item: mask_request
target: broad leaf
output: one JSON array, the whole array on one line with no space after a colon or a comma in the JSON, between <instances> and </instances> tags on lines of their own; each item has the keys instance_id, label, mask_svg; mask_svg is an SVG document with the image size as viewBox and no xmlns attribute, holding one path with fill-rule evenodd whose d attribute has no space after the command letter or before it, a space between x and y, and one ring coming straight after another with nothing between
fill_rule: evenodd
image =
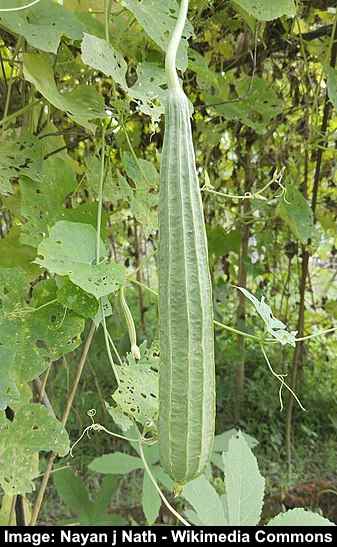
<instances>
[{"instance_id":1,"label":"broad leaf","mask_svg":"<svg viewBox=\"0 0 337 547\"><path fill-rule=\"evenodd\" d=\"M158 517L161 505L161 499L149 476L147 472L144 472L143 482L142 497L142 506L146 519L148 525L153 525Z\"/></svg>"},{"instance_id":2,"label":"broad leaf","mask_svg":"<svg viewBox=\"0 0 337 547\"><path fill-rule=\"evenodd\" d=\"M223 503L214 488L209 482L203 475L188 483L184 488L182 495L189 503L193 508L196 514L197 520L199 523L205 526L209 526L214 525L223 526L227 525Z\"/></svg>"},{"instance_id":3,"label":"broad leaf","mask_svg":"<svg viewBox=\"0 0 337 547\"><path fill-rule=\"evenodd\" d=\"M90 294L94 295L97 299L117 291L124 282L125 271L123 267L117 264L110 264L104 261L97 265L95 261L96 253L96 231L91 225L64 221L60 221L53 226L48 237L39 245L38 250L39 258L35 261L50 272L63 276L67 275L72 282ZM101 240L100 245L100 260L107 258L107 252Z\"/></svg>"},{"instance_id":4,"label":"broad leaf","mask_svg":"<svg viewBox=\"0 0 337 547\"><path fill-rule=\"evenodd\" d=\"M125 91L127 88L126 77L127 65L122 55L105 40L98 38L95 36L85 33L82 43L82 59L84 63L95 69L100 71L104 74L111 76Z\"/></svg>"},{"instance_id":5,"label":"broad leaf","mask_svg":"<svg viewBox=\"0 0 337 547\"><path fill-rule=\"evenodd\" d=\"M302 508L296 508L280 514L273 518L269 521L268 526L335 526L335 524L318 514L306 510Z\"/></svg>"},{"instance_id":6,"label":"broad leaf","mask_svg":"<svg viewBox=\"0 0 337 547\"><path fill-rule=\"evenodd\" d=\"M311 238L313 234L314 225L313 220L313 213L308 203L301 192L293 185L288 185L286 188L285 198L280 201L277 211L278 215L282 218L289 227L295 237L303 243L307 243L307 240Z\"/></svg>"},{"instance_id":7,"label":"broad leaf","mask_svg":"<svg viewBox=\"0 0 337 547\"><path fill-rule=\"evenodd\" d=\"M296 14L296 6L294 0L279 0L275 1L271 0L233 0L233 3L238 5L242 8L247 11L248 14L253 16L257 19L263 21L269 21L278 18L282 16L294 17Z\"/></svg>"},{"instance_id":8,"label":"broad leaf","mask_svg":"<svg viewBox=\"0 0 337 547\"><path fill-rule=\"evenodd\" d=\"M230 439L228 453L224 456L225 474L226 496L228 511L228 525L233 526L256 526L259 522L263 503L265 482L259 471L257 461L241 433Z\"/></svg>"},{"instance_id":9,"label":"broad leaf","mask_svg":"<svg viewBox=\"0 0 337 547\"><path fill-rule=\"evenodd\" d=\"M213 448L213 452L211 458L211 463L220 469L224 471L224 463L223 459L222 454L227 452L229 448L229 442L232 437L238 434L238 430L233 428L221 434L215 436ZM255 438L243 432L241 433L247 444L251 449L257 446L258 442Z\"/></svg>"},{"instance_id":10,"label":"broad leaf","mask_svg":"<svg viewBox=\"0 0 337 547\"><path fill-rule=\"evenodd\" d=\"M13 193L13 188L10 181L17 178L21 175L27 175L33 178L38 176L42 168L43 162L43 148L40 140L35 137L24 137L16 138L6 134L6 141L1 143L0 150L0 193L5 195Z\"/></svg>"},{"instance_id":11,"label":"broad leaf","mask_svg":"<svg viewBox=\"0 0 337 547\"><path fill-rule=\"evenodd\" d=\"M147 34L164 52L166 52L170 37L176 22L178 10L178 4L176 0L141 0L122 0L122 4L134 15ZM192 32L191 24L187 22L182 40L178 50L177 61L177 65L180 70L186 70L188 62L187 57L187 50L188 46L187 39L191 36Z\"/></svg>"},{"instance_id":12,"label":"broad leaf","mask_svg":"<svg viewBox=\"0 0 337 547\"><path fill-rule=\"evenodd\" d=\"M120 452L113 452L115 453L108 454L95 458L89 465L89 469L98 473L120 475L126 474L135 470L143 468L143 464L141 459L137 457L124 453Z\"/></svg>"},{"instance_id":13,"label":"broad leaf","mask_svg":"<svg viewBox=\"0 0 337 547\"><path fill-rule=\"evenodd\" d=\"M238 120L242 123L254 129L257 133L262 134L266 132L270 127L270 121L282 112L282 103L269 83L260 78L256 78L252 81L246 76L235 82L235 86L238 100L234 100L229 96L227 104L213 107L228 120ZM213 96L207 96L207 102L211 104L215 104L224 102L223 97Z\"/></svg>"},{"instance_id":14,"label":"broad leaf","mask_svg":"<svg viewBox=\"0 0 337 547\"><path fill-rule=\"evenodd\" d=\"M24 72L25 78L35 86L38 92L42 94L53 106L66 113L79 124L94 131L95 127L90 121L100 118L105 118L106 116L103 97L98 94L93 86L83 85L78 85L74 90L61 93L57 87L54 79L53 66L53 61L47 54L41 53L26 53L24 56Z\"/></svg>"},{"instance_id":15,"label":"broad leaf","mask_svg":"<svg viewBox=\"0 0 337 547\"><path fill-rule=\"evenodd\" d=\"M46 52L57 53L62 36L66 36L73 40L80 40L82 35L83 26L74 13L66 10L59 4L52 0L43 0L31 8L15 12L0 12L0 23L8 29L16 34L23 36L29 45Z\"/></svg>"},{"instance_id":16,"label":"broad leaf","mask_svg":"<svg viewBox=\"0 0 337 547\"><path fill-rule=\"evenodd\" d=\"M89 294L78 286L74 284L66 277L58 281L57 299L64 307L74 311L79 315L86 318L94 318L99 310L99 305L98 301L94 296Z\"/></svg>"},{"instance_id":17,"label":"broad leaf","mask_svg":"<svg viewBox=\"0 0 337 547\"><path fill-rule=\"evenodd\" d=\"M5 493L14 495L30 492L35 488L31 481L39 475L37 456L38 451L53 451L63 456L69 451L69 440L66 432L61 424L50 414L46 408L38 404L29 404L21 407L16 411L13 421L8 421L4 412L0 418L1 447L0 452L0 484Z\"/></svg>"},{"instance_id":18,"label":"broad leaf","mask_svg":"<svg viewBox=\"0 0 337 547\"><path fill-rule=\"evenodd\" d=\"M4 408L11 403L19 401L21 397L19 387L40 375L50 362L73 350L81 344L81 334L84 328L84 321L71 313L64 315L64 308L58 304L52 303L41 308L27 305L26 301L30 287L27 275L21 269L10 269L0 268L0 408Z\"/></svg>"},{"instance_id":19,"label":"broad leaf","mask_svg":"<svg viewBox=\"0 0 337 547\"><path fill-rule=\"evenodd\" d=\"M63 469L54 473L53 478L56 489L59 496L69 508L73 514L78 515L82 518L90 519L93 505L89 498L87 490L83 482L79 476L75 475L71 469Z\"/></svg>"},{"instance_id":20,"label":"broad leaf","mask_svg":"<svg viewBox=\"0 0 337 547\"><path fill-rule=\"evenodd\" d=\"M27 221L21 229L21 243L36 247L63 212L65 199L75 188L76 184L75 175L69 163L57 157L51 157L43 162L43 166L38 177L33 179L31 174L30 178L24 177L20 178L21 200L21 213Z\"/></svg>"}]
</instances>

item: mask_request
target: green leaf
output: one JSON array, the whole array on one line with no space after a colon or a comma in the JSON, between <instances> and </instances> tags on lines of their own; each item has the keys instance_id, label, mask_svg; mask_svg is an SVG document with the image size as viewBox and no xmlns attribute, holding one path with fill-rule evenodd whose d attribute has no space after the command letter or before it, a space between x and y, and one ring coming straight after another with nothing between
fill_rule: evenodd
<instances>
[{"instance_id":1,"label":"green leaf","mask_svg":"<svg viewBox=\"0 0 337 547\"><path fill-rule=\"evenodd\" d=\"M4 412L0 418L0 433L1 437L0 460L0 485L5 493L14 495L19 494L24 494L33 490L34 486L32 482L39 474L37 456L38 451L53 451L63 456L69 451L69 440L66 432L61 423L51 416L46 408L38 404L29 404L21 407L16 411L13 421L9 421Z\"/></svg>"},{"instance_id":2,"label":"green leaf","mask_svg":"<svg viewBox=\"0 0 337 547\"><path fill-rule=\"evenodd\" d=\"M151 117L153 122L158 122L164 111L164 105L167 94L167 81L165 71L161 66L151 63L144 62L138 65L136 70L137 74L137 81L132 87L128 89L128 95L137 103L139 111Z\"/></svg>"},{"instance_id":3,"label":"green leaf","mask_svg":"<svg viewBox=\"0 0 337 547\"><path fill-rule=\"evenodd\" d=\"M25 271L36 273L37 266L32 263L36 255L35 250L30 246L23 245L20 243L21 235L21 228L15 225L4 238L0 239L0 266L5 268L22 267Z\"/></svg>"},{"instance_id":4,"label":"green leaf","mask_svg":"<svg viewBox=\"0 0 337 547\"><path fill-rule=\"evenodd\" d=\"M257 461L240 431L236 436L230 439L228 453L224 455L226 498L228 510L228 525L233 526L255 526L259 523L263 502L265 481L259 471Z\"/></svg>"},{"instance_id":5,"label":"green leaf","mask_svg":"<svg viewBox=\"0 0 337 547\"><path fill-rule=\"evenodd\" d=\"M316 513L311 512L306 510L302 508L295 508L287 511L278 515L270 520L267 526L335 526L335 524L327 519Z\"/></svg>"},{"instance_id":6,"label":"green leaf","mask_svg":"<svg viewBox=\"0 0 337 547\"><path fill-rule=\"evenodd\" d=\"M227 525L224 508L223 504L220 497L204 475L203 475L188 483L184 488L182 495L194 509L199 523L205 526L209 526L214 525L223 526Z\"/></svg>"},{"instance_id":7,"label":"green leaf","mask_svg":"<svg viewBox=\"0 0 337 547\"><path fill-rule=\"evenodd\" d=\"M27 221L21 229L21 242L36 248L50 228L61 215L64 209L64 204L66 197L76 188L76 180L75 175L69 163L57 157L51 157L43 162L43 167L38 178L34 179L22 177L20 181L21 199L21 213Z\"/></svg>"},{"instance_id":8,"label":"green leaf","mask_svg":"<svg viewBox=\"0 0 337 547\"><path fill-rule=\"evenodd\" d=\"M279 0L275 1L267 0L233 0L233 3L238 5L242 8L247 11L248 14L253 16L257 19L261 21L269 21L283 16L294 17L296 14L296 6L294 0Z\"/></svg>"},{"instance_id":9,"label":"green leaf","mask_svg":"<svg viewBox=\"0 0 337 547\"><path fill-rule=\"evenodd\" d=\"M23 270L0 268L0 408L4 408L11 403L19 401L21 397L19 387L35 378L43 372L50 362L73 350L80 345L81 341L80 335L84 328L84 320L68 312L65 316L63 307L57 304L51 304L40 309L27 305L26 301L30 288L28 277Z\"/></svg>"},{"instance_id":10,"label":"green leaf","mask_svg":"<svg viewBox=\"0 0 337 547\"><path fill-rule=\"evenodd\" d=\"M116 476L110 475L106 475L103 479L101 487L98 493L94 502L93 513L92 517L93 523L99 521L102 517L102 516L109 506L112 497L116 490L118 486L119 480Z\"/></svg>"},{"instance_id":11,"label":"green leaf","mask_svg":"<svg viewBox=\"0 0 337 547\"><path fill-rule=\"evenodd\" d=\"M62 37L65 36L73 40L80 40L82 36L83 26L74 13L67 11L59 4L51 0L43 0L31 8L15 12L0 12L0 23L8 29L16 34L23 36L29 45L38 49L56 54Z\"/></svg>"},{"instance_id":12,"label":"green leaf","mask_svg":"<svg viewBox=\"0 0 337 547\"><path fill-rule=\"evenodd\" d=\"M122 55L106 41L90 34L84 33L84 37L82 43L82 59L84 63L106 75L110 76L126 91L128 87L126 81L127 65Z\"/></svg>"},{"instance_id":13,"label":"green leaf","mask_svg":"<svg viewBox=\"0 0 337 547\"><path fill-rule=\"evenodd\" d=\"M212 455L211 460L212 464L219 468L219 469L224 470L224 463L223 459L222 454L227 452L229 448L229 442L232 437L238 434L238 430L233 428L220 434L215 436ZM243 432L241 432L250 449L253 448L259 443L256 439L249 435Z\"/></svg>"},{"instance_id":14,"label":"green leaf","mask_svg":"<svg viewBox=\"0 0 337 547\"><path fill-rule=\"evenodd\" d=\"M327 84L329 99L336 109L337 107L337 69L334 68L328 65L325 69L327 76Z\"/></svg>"},{"instance_id":15,"label":"green leaf","mask_svg":"<svg viewBox=\"0 0 337 547\"><path fill-rule=\"evenodd\" d=\"M59 220L52 228L48 237L38 246L38 256L36 262L51 272L63 276L67 275L72 282L88 293L93 295L98 299L117 291L123 283L125 278L125 269L118 264L102 262L97 265L95 261L96 253L96 231L90 224L74 223ZM100 241L100 260L107 258L107 252L102 241Z\"/></svg>"},{"instance_id":16,"label":"green leaf","mask_svg":"<svg viewBox=\"0 0 337 547\"><path fill-rule=\"evenodd\" d=\"M104 106L104 100L102 96L98 94L93 86L83 85L77 85L74 90L61 93L57 87L54 79L53 66L53 59L45 53L26 53L24 56L24 77L35 86L38 92L42 94L53 106L66 113L80 125L91 130L95 130L95 126L89 121L106 117Z\"/></svg>"},{"instance_id":17,"label":"green leaf","mask_svg":"<svg viewBox=\"0 0 337 547\"><path fill-rule=\"evenodd\" d=\"M59 303L80 315L80 316L93 319L97 314L99 307L98 300L93 296L89 294L79 287L71 282L67 277L59 281L59 287L57 291L57 299Z\"/></svg>"},{"instance_id":18,"label":"green leaf","mask_svg":"<svg viewBox=\"0 0 337 547\"><path fill-rule=\"evenodd\" d=\"M142 506L145 517L148 525L153 525L158 517L160 511L161 503L161 499L157 491L147 473L145 471L143 480L142 499Z\"/></svg>"},{"instance_id":19,"label":"green leaf","mask_svg":"<svg viewBox=\"0 0 337 547\"><path fill-rule=\"evenodd\" d=\"M284 197L280 202L277 209L277 213L289 227L294 236L304 244L312 237L314 227L312 210L301 192L293 185L287 185Z\"/></svg>"},{"instance_id":20,"label":"green leaf","mask_svg":"<svg viewBox=\"0 0 337 547\"><path fill-rule=\"evenodd\" d=\"M233 230L229 232L225 231L222 226L216 226L212 227L207 227L207 233L209 253L214 255L216 257L221 257L225 255L230 252L238 253L240 248L241 234L239 230Z\"/></svg>"},{"instance_id":21,"label":"green leaf","mask_svg":"<svg viewBox=\"0 0 337 547\"><path fill-rule=\"evenodd\" d=\"M296 346L296 337L297 331L288 332L287 327L284 323L274 317L273 313L270 307L265 302L263 296L260 301L246 289L242 287L237 287L254 305L256 310L265 323L265 326L268 333L275 338L283 345L289 344L294 347Z\"/></svg>"},{"instance_id":22,"label":"green leaf","mask_svg":"<svg viewBox=\"0 0 337 547\"><path fill-rule=\"evenodd\" d=\"M6 141L1 143L0 152L0 193L5 195L13 193L14 190L11 184L12 180L17 178L21 175L26 175L33 178L39 175L43 164L43 148L40 138L30 136L18 137L12 136L6 133Z\"/></svg>"},{"instance_id":23,"label":"green leaf","mask_svg":"<svg viewBox=\"0 0 337 547\"><path fill-rule=\"evenodd\" d=\"M122 162L128 177L133 181L135 188L130 203L130 210L137 220L146 227L146 232L149 233L157 228L158 220L157 206L158 200L159 175L152 162L139 158L135 158L130 153L125 152L122 157Z\"/></svg>"},{"instance_id":24,"label":"green leaf","mask_svg":"<svg viewBox=\"0 0 337 547\"><path fill-rule=\"evenodd\" d=\"M176 22L178 10L178 5L176 0L142 0L140 3L139 0L122 0L122 5L132 12L149 37L165 52L166 52L170 37ZM191 25L188 21L185 26L183 37L178 50L177 61L177 67L182 70L186 70L188 62L187 57L187 52L188 44L187 40L192 34L192 29Z\"/></svg>"},{"instance_id":25,"label":"green leaf","mask_svg":"<svg viewBox=\"0 0 337 547\"><path fill-rule=\"evenodd\" d=\"M128 353L127 360L119 369L120 384L117 390L113 393L112 397L120 412L116 414L114 412L114 407L108 407L109 412L118 425L124 430L127 430L135 420L143 425L148 421L156 423L158 416L158 376L159 358L150 350L146 349L145 342L140 346L141 358L137 362L132 355ZM125 416L129 418L129 421L125 421ZM120 421L117 420L121 417Z\"/></svg>"},{"instance_id":26,"label":"green leaf","mask_svg":"<svg viewBox=\"0 0 337 547\"><path fill-rule=\"evenodd\" d=\"M69 508L72 513L88 520L89 522L93 506L92 502L90 501L88 492L83 482L79 476L75 475L71 469L64 469L54 473L53 478L56 489L59 496Z\"/></svg>"},{"instance_id":27,"label":"green leaf","mask_svg":"<svg viewBox=\"0 0 337 547\"><path fill-rule=\"evenodd\" d=\"M89 469L98 473L120 475L127 474L135 470L143 468L143 464L141 459L137 457L124 453L120 452L115 452L113 453L104 455L94 459L89 465Z\"/></svg>"},{"instance_id":28,"label":"green leaf","mask_svg":"<svg viewBox=\"0 0 337 547\"><path fill-rule=\"evenodd\" d=\"M270 121L282 112L282 103L274 91L266 81L260 78L255 78L251 83L251 78L244 77L235 82L237 97L241 99L219 106L214 106L215 110L222 114L227 120L238 120L245 125L254 129L257 133L262 134L266 132L270 127ZM216 104L225 100L216 96L207 96L207 102Z\"/></svg>"}]
</instances>

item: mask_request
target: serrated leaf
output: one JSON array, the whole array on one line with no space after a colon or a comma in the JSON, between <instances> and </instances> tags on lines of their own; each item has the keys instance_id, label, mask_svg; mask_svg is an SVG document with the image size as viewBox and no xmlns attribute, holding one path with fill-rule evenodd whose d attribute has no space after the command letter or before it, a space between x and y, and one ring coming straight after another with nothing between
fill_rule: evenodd
<instances>
[{"instance_id":1,"label":"serrated leaf","mask_svg":"<svg viewBox=\"0 0 337 547\"><path fill-rule=\"evenodd\" d=\"M140 2L137 0L122 0L122 5L132 12L149 37L165 52L166 52L171 34L175 26L178 12L178 5L176 0L143 0ZM187 52L188 44L187 40L192 34L192 29L191 25L188 21L185 26L183 37L178 50L177 59L177 67L182 70L186 70L188 62L187 57Z\"/></svg>"},{"instance_id":2,"label":"serrated leaf","mask_svg":"<svg viewBox=\"0 0 337 547\"><path fill-rule=\"evenodd\" d=\"M93 295L98 299L117 291L123 283L125 278L125 269L120 264L103 262L99 264L95 263L96 251L96 231L90 224L74 223L59 220L52 228L48 237L38 246L38 256L36 262L51 272L63 276L68 276L71 281L88 293ZM101 240L100 245L100 256L101 260L107 257L107 252Z\"/></svg>"},{"instance_id":3,"label":"serrated leaf","mask_svg":"<svg viewBox=\"0 0 337 547\"><path fill-rule=\"evenodd\" d=\"M57 87L54 78L53 65L53 61L47 53L25 53L23 59L24 75L27 80L34 85L38 92L42 94L54 107L66 113L80 125L90 130L95 130L95 125L89 122L93 120L106 118L103 97L97 93L93 86L83 85L78 85L71 91L61 93Z\"/></svg>"},{"instance_id":4,"label":"serrated leaf","mask_svg":"<svg viewBox=\"0 0 337 547\"><path fill-rule=\"evenodd\" d=\"M39 472L36 458L38 451L53 451L63 456L69 451L69 439L63 426L50 414L46 408L38 404L30 404L20 407L16 412L13 421L9 421L3 413L0 419L1 446L0 451L0 484L6 494L23 494L33 491L34 487L32 480L38 476Z\"/></svg>"},{"instance_id":5,"label":"serrated leaf","mask_svg":"<svg viewBox=\"0 0 337 547\"><path fill-rule=\"evenodd\" d=\"M160 511L161 503L161 499L148 474L145 471L143 479L142 500L142 506L145 517L148 525L153 525L157 519Z\"/></svg>"},{"instance_id":6,"label":"serrated leaf","mask_svg":"<svg viewBox=\"0 0 337 547\"><path fill-rule=\"evenodd\" d=\"M127 362L120 366L118 371L120 380L120 384L116 391L113 393L112 397L119 410L119 415L126 416L132 421L134 420L143 425L148 421L156 423L158 415L158 376L159 358L154 355L151 350L146 350L145 344L140 345L141 359L136 362L130 353L127 357ZM114 419L114 413L109 412Z\"/></svg>"},{"instance_id":7,"label":"serrated leaf","mask_svg":"<svg viewBox=\"0 0 337 547\"><path fill-rule=\"evenodd\" d=\"M232 437L238 434L238 430L233 428L221 434L215 436L213 448L214 452L221 452L219 453L227 452L229 448L229 442ZM251 436L243 432L241 434L244 438L249 447L250 448L255 448L258 444L258 440Z\"/></svg>"},{"instance_id":8,"label":"serrated leaf","mask_svg":"<svg viewBox=\"0 0 337 547\"><path fill-rule=\"evenodd\" d=\"M204 475L203 475L188 483L184 488L182 495L189 503L193 508L196 514L196 519L201 525L208 526L214 525L223 526L227 525L223 504L220 497Z\"/></svg>"},{"instance_id":9,"label":"serrated leaf","mask_svg":"<svg viewBox=\"0 0 337 547\"><path fill-rule=\"evenodd\" d=\"M289 344L295 347L296 343L296 337L297 331L287 332L287 327L284 323L274 317L273 313L270 307L265 302L263 296L260 301L246 289L242 287L237 287L254 305L256 310L260 316L263 320L265 324L267 332L279 341L283 345Z\"/></svg>"},{"instance_id":10,"label":"serrated leaf","mask_svg":"<svg viewBox=\"0 0 337 547\"><path fill-rule=\"evenodd\" d=\"M246 11L250 15L261 21L269 21L278 18L282 16L294 17L296 14L296 6L294 0L279 0L275 1L267 0L233 0L233 3L238 5Z\"/></svg>"},{"instance_id":11,"label":"serrated leaf","mask_svg":"<svg viewBox=\"0 0 337 547\"><path fill-rule=\"evenodd\" d=\"M327 519L316 513L311 512L306 510L302 508L295 508L287 511L278 515L270 520L267 526L335 526L335 524Z\"/></svg>"},{"instance_id":12,"label":"serrated leaf","mask_svg":"<svg viewBox=\"0 0 337 547\"><path fill-rule=\"evenodd\" d=\"M82 33L84 27L82 23L77 19L76 14L66 10L59 4L51 0L44 0L30 8L15 12L0 12L0 24L16 34L23 36L29 45L38 49L56 54L61 40L62 36L66 36L73 40L77 40L81 39Z\"/></svg>"},{"instance_id":13,"label":"serrated leaf","mask_svg":"<svg viewBox=\"0 0 337 547\"><path fill-rule=\"evenodd\" d=\"M311 208L301 192L293 185L288 185L286 188L285 196L280 202L277 209L277 213L284 221L288 225L294 236L304 244L312 237L314 228L313 215Z\"/></svg>"},{"instance_id":14,"label":"serrated leaf","mask_svg":"<svg viewBox=\"0 0 337 547\"><path fill-rule=\"evenodd\" d=\"M260 474L257 461L244 438L242 434L240 433L230 439L228 453L224 456L225 474L226 497L228 510L228 525L233 526L256 526L259 522L263 504L265 480Z\"/></svg>"},{"instance_id":15,"label":"serrated leaf","mask_svg":"<svg viewBox=\"0 0 337 547\"><path fill-rule=\"evenodd\" d=\"M138 469L143 469L143 464L141 459L137 457L124 453L120 452L115 452L113 453L104 455L94 459L89 465L89 469L96 472L105 474L122 475L129 473Z\"/></svg>"}]
</instances>

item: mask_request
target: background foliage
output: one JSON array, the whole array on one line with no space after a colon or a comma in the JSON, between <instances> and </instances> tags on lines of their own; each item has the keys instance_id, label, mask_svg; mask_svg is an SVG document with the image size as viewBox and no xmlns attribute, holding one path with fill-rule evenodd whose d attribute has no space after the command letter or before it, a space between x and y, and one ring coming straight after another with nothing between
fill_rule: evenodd
<instances>
[{"instance_id":1,"label":"background foliage","mask_svg":"<svg viewBox=\"0 0 337 547\"><path fill-rule=\"evenodd\" d=\"M0 522L77 522L83 524L176 522L161 502L144 469L138 446L94 430L74 447L72 459L68 451L92 420L133 439L133 420L154 435L157 412L158 332L156 259L158 244L157 207L165 93L164 54L177 12L177 0L42 0L33 7L18 11L0 11L0 406L0 485L3 493ZM234 426L259 440L256 450L266 481L262 523L285 508L304 507L322 511L336 523L336 334L332 331L297 343L293 340L335 328L337 315L336 242L337 15L334 0L191 0L188 24L177 60L191 104L193 131L206 220L216 322L217 440L206 484L198 485L218 503L213 494L232 496L230 483L224 486L222 451L231 456L229 441L219 435ZM135 320L142 360L136 365L130 350L128 330L119 296L122 286ZM148 445L144 453L155 477L170 499L172 484L159 465L157 445ZM192 490L176 503L177 509L202 523ZM283 390L284 409L280 413L280 375L284 375L305 408L303 412L289 392ZM41 514L37 493L43 491L42 474L49 474L54 463L54 472L46 490ZM263 500L263 487L256 463L242 445L260 488ZM24 0L0 0L0 10L26 5ZM123 381L118 390L111 364L117 362ZM275 341L264 346L273 374L259 345L262 335ZM250 303L240 285L259 300ZM243 338L222 325L248 333ZM228 523L240 518L231 508ZM251 520L259 520L258 502ZM218 504L218 519L227 518ZM101 228L96 229L102 201Z\"/></svg>"}]
</instances>

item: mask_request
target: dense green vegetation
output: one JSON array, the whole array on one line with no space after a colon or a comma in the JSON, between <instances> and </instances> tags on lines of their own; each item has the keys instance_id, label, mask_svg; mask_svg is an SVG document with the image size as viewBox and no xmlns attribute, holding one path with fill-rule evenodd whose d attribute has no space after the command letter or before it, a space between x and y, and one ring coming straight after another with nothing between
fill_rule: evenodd
<instances>
[{"instance_id":1,"label":"dense green vegetation","mask_svg":"<svg viewBox=\"0 0 337 547\"><path fill-rule=\"evenodd\" d=\"M175 64L188 100L169 101L165 57L181 3L175 0L39 0L26 7L28 0L0 0L0 524L179 524L256 524L294 507L310 509L337 523L336 433L337 353L336 223L337 211L336 146L337 112L337 14L334 0L192 0ZM274 524L327 523L300 510L278 517ZM235 513L236 502L249 488L255 500ZM215 356L216 416L213 420L213 327ZM208 266L212 284L214 323L209 305ZM207 261L199 189L202 199L208 246ZM182 404L175 407L165 388L166 384ZM161 371L161 357L171 363L168 376ZM199 499L207 499L212 510L205 515ZM211 459L201 475L190 482L200 471L205 459ZM216 433L213 451L209 448L214 424ZM191 115L193 146L190 139L188 109ZM162 245L159 254L159 217ZM199 437L206 442L199 452Z\"/></svg>"}]
</instances>

